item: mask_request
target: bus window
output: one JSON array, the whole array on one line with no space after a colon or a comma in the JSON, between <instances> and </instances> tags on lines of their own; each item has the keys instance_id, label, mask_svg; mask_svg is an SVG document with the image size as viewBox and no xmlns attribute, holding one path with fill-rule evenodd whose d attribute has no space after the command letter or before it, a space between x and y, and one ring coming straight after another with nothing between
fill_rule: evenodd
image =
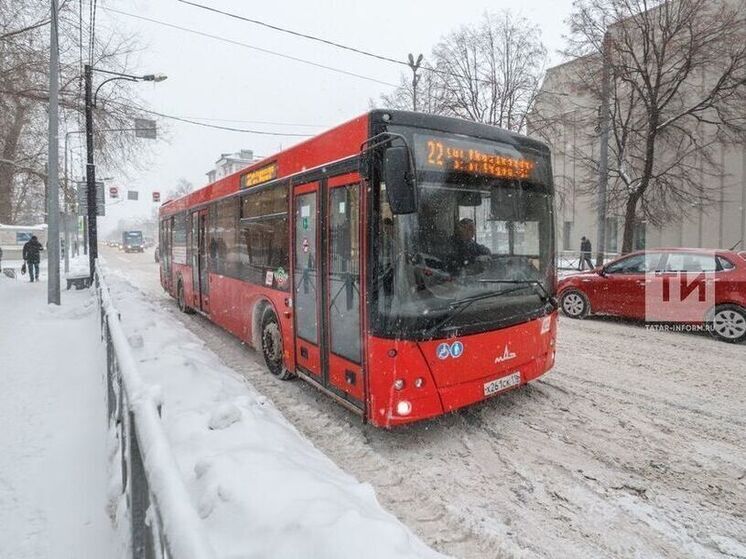
<instances>
[{"instance_id":1,"label":"bus window","mask_svg":"<svg viewBox=\"0 0 746 559\"><path fill-rule=\"evenodd\" d=\"M239 269L238 276L242 279L258 284L266 285L266 278L271 276L274 288L289 289L286 280L289 269L288 208L288 194L286 185L247 194L241 198L238 263ZM274 273L270 276L266 275L268 270Z\"/></svg>"},{"instance_id":2,"label":"bus window","mask_svg":"<svg viewBox=\"0 0 746 559\"><path fill-rule=\"evenodd\" d=\"M330 254L329 285L329 326L331 334L331 351L356 363L360 362L360 284L359 203L359 190L358 185L333 188L330 193Z\"/></svg>"},{"instance_id":3,"label":"bus window","mask_svg":"<svg viewBox=\"0 0 746 559\"><path fill-rule=\"evenodd\" d=\"M238 246L236 240L239 205L236 198L220 201L216 206L216 214L210 246L210 251L215 273L231 277L236 277L238 272Z\"/></svg>"}]
</instances>

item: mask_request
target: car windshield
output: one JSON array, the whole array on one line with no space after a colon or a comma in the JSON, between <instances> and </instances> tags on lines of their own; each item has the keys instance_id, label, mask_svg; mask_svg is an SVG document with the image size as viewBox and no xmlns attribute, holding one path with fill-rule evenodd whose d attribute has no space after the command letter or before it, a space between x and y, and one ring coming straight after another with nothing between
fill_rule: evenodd
<instances>
[{"instance_id":1,"label":"car windshield","mask_svg":"<svg viewBox=\"0 0 746 559\"><path fill-rule=\"evenodd\" d=\"M486 329L507 322L519 322L543 311L546 301L542 294L550 294L553 288L552 241L552 198L547 189L522 181L497 179L457 180L442 174L430 176L418 183L418 212L410 215L392 215L385 197L385 185L381 185L379 234L380 244L374 315L380 331L395 331L416 337L439 337L465 327L470 330ZM479 299L455 313L460 303L475 297ZM496 296L479 297L488 293Z\"/></svg>"}]
</instances>

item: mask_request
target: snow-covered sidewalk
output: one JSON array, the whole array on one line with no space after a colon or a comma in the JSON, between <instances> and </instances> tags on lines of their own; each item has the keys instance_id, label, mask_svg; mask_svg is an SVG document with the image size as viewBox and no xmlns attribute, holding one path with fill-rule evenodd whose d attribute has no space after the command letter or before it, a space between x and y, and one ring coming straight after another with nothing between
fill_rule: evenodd
<instances>
[{"instance_id":1,"label":"snow-covered sidewalk","mask_svg":"<svg viewBox=\"0 0 746 559\"><path fill-rule=\"evenodd\" d=\"M107 436L104 383L105 353L100 343L95 300L89 291L64 291L62 307L47 306L46 282L29 283L26 276L15 281L0 275L0 558L115 558L115 538L106 512L108 479Z\"/></svg>"},{"instance_id":2,"label":"snow-covered sidewalk","mask_svg":"<svg viewBox=\"0 0 746 559\"><path fill-rule=\"evenodd\" d=\"M202 342L162 308L121 277L107 275L112 301L118 310L144 383L159 387L163 405L163 424L181 474L218 557L313 559L356 558L391 559L444 557L424 545L410 530L380 506L371 485L358 482L321 453L287 421L267 398L258 393L245 379L226 366Z\"/></svg>"}]
</instances>

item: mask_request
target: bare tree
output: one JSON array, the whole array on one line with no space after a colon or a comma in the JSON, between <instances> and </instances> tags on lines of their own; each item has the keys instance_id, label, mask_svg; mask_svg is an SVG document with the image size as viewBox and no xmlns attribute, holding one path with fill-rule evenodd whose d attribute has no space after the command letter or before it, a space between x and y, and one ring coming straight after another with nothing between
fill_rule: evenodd
<instances>
[{"instance_id":1,"label":"bare tree","mask_svg":"<svg viewBox=\"0 0 746 559\"><path fill-rule=\"evenodd\" d=\"M47 129L49 2L42 0L0 0L0 222L12 223L19 219L43 220ZM82 96L82 51L89 38L79 30L78 2L61 1L60 6L60 111L61 135L68 131L82 128L83 101ZM95 116L95 128L102 130L132 127L132 118L139 113L136 108L138 102L131 89L116 82L101 91ZM130 56L137 48L136 39L115 32L95 38L93 50L93 66L118 71L126 71ZM132 133L96 134L96 154L98 163L119 169L123 164L138 160L134 156L140 148ZM70 199L71 193L63 192Z\"/></svg>"},{"instance_id":2,"label":"bare tree","mask_svg":"<svg viewBox=\"0 0 746 559\"><path fill-rule=\"evenodd\" d=\"M575 65L574 87L600 99L600 82L604 37L608 32L607 53L612 75L611 132L609 151L609 207L624 215L623 253L633 250L635 223L643 218L657 227L697 207L712 203L713 195L708 178L723 172L714 156L715 148L734 141L743 141L746 130L746 6L742 0L681 0L662 2L649 2L645 0L579 0L570 19L571 31L567 56L583 56L582 64ZM586 152L575 155L592 171L597 172L598 161ZM587 128L592 130L595 115L586 111ZM589 184L587 190L593 191L596 184Z\"/></svg>"},{"instance_id":3,"label":"bare tree","mask_svg":"<svg viewBox=\"0 0 746 559\"><path fill-rule=\"evenodd\" d=\"M417 94L419 111L458 117L520 131L525 129L527 114L535 98L546 61L546 50L541 42L539 28L524 19L506 11L499 14L485 13L478 24L461 27L448 35L434 47L429 61L421 67L422 78L419 82ZM382 104L395 108L411 108L412 93L410 76L404 74L399 88L381 98Z\"/></svg>"},{"instance_id":4,"label":"bare tree","mask_svg":"<svg viewBox=\"0 0 746 559\"><path fill-rule=\"evenodd\" d=\"M184 177L178 179L176 186L168 192L168 199L173 199L178 198L190 193L194 190L194 185Z\"/></svg>"}]
</instances>

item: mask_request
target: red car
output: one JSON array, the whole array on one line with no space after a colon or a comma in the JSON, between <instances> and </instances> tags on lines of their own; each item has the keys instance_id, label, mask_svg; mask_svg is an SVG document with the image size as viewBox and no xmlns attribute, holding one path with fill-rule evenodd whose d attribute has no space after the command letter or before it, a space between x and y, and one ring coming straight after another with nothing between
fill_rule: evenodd
<instances>
[{"instance_id":1,"label":"red car","mask_svg":"<svg viewBox=\"0 0 746 559\"><path fill-rule=\"evenodd\" d=\"M560 305L565 315L571 318L582 318L591 314L617 315L637 319L651 320L651 300L670 302L673 284L682 301L699 287L709 295L687 300L676 308L696 314L684 320L670 319L690 323L707 324L709 332L717 339L733 343L746 341L746 253L723 250L672 248L660 248L628 254L590 272L574 274L560 280L558 288ZM665 315L655 314L654 322L666 321Z\"/></svg>"}]
</instances>

